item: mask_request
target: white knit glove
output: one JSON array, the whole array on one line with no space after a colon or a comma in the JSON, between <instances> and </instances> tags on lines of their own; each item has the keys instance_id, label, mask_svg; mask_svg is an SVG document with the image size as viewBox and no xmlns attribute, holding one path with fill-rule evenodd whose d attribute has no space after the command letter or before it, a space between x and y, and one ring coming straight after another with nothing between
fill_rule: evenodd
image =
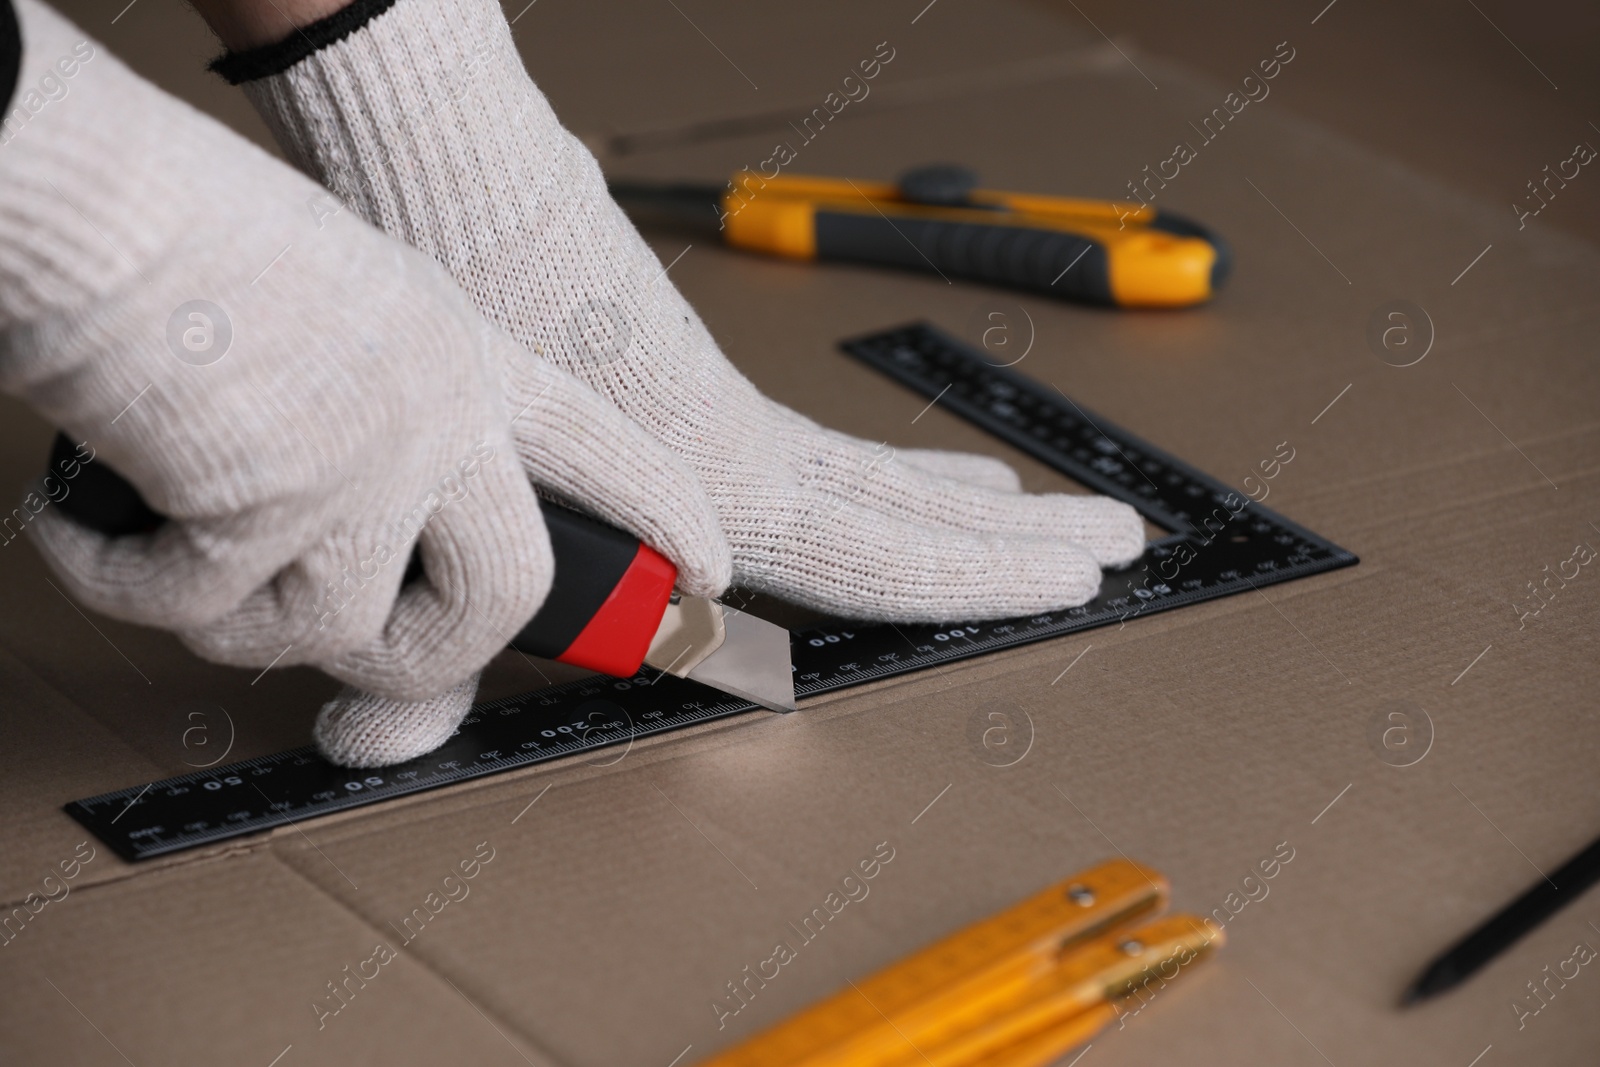
<instances>
[{"instance_id":1,"label":"white knit glove","mask_svg":"<svg viewBox=\"0 0 1600 1067\"><path fill-rule=\"evenodd\" d=\"M522 66L495 0L399 0L354 30L354 8L303 31L284 46L224 58L216 68L244 87L291 160L368 218L444 263L488 317L598 390L688 461L706 482L732 549L737 583L833 614L860 619L915 621L1004 617L1082 604L1097 592L1101 566L1127 564L1143 551L1143 524L1132 508L1104 497L1021 495L1010 467L982 456L878 447L831 431L766 398L732 367L609 194L595 159L560 123ZM375 738L411 737L405 751L441 743L469 709L476 688L464 685L436 700L406 707L349 689L324 708L316 730L319 746L338 763L375 750Z\"/></svg>"},{"instance_id":2,"label":"white knit glove","mask_svg":"<svg viewBox=\"0 0 1600 1067\"><path fill-rule=\"evenodd\" d=\"M346 681L393 698L431 698L473 676L539 608L552 580L552 556L529 479L642 537L680 564L684 588L715 595L729 581L730 554L705 491L686 464L573 377L534 357L482 318L437 265L346 212L328 216L325 192L222 127L145 83L56 13L33 0L16 0L25 50L17 100L35 86L65 86L0 144L0 388L24 399L133 484L168 522L152 534L106 538L45 507L30 524L40 550L75 598L111 616L174 630L201 656L236 665L313 664ZM400 587L413 546L419 545L427 579Z\"/></svg>"},{"instance_id":3,"label":"white knit glove","mask_svg":"<svg viewBox=\"0 0 1600 1067\"><path fill-rule=\"evenodd\" d=\"M1101 565L1130 563L1143 549L1143 523L1129 506L1102 497L1024 495L978 488L912 468L878 447L832 432L762 396L727 360L607 191L596 160L558 121L523 68L496 0L398 0L363 26L299 59L307 46L335 36L316 25L290 41L289 69L248 81L245 88L291 159L368 218L442 262L490 318L597 389L687 460L707 484L732 547L736 583L844 617L901 621L995 618L1081 604L1097 591ZM272 48L223 60L223 73L243 79L271 70ZM349 29L349 10L328 22Z\"/></svg>"}]
</instances>

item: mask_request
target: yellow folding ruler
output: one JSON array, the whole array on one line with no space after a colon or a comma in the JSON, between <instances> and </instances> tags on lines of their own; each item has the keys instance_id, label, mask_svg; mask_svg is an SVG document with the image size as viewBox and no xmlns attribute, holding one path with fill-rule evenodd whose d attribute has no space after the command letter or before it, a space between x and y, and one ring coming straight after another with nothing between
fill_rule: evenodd
<instances>
[{"instance_id":1,"label":"yellow folding ruler","mask_svg":"<svg viewBox=\"0 0 1600 1067\"><path fill-rule=\"evenodd\" d=\"M1088 1039L1121 1013L1118 1002L1175 979L1180 970L1222 944L1222 932L1189 915L1155 918L1168 902L1168 883L1158 872L1120 858L1097 866L962 930L856 983L703 1064L707 1067L1041 1067Z\"/></svg>"}]
</instances>

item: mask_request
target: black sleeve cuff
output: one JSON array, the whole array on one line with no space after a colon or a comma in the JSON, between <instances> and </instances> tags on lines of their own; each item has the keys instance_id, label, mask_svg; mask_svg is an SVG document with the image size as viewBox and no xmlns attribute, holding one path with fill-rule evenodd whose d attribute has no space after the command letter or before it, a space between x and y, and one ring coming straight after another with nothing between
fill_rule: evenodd
<instances>
[{"instance_id":1,"label":"black sleeve cuff","mask_svg":"<svg viewBox=\"0 0 1600 1067\"><path fill-rule=\"evenodd\" d=\"M235 85L268 77L284 72L304 59L352 34L389 9L396 0L354 0L349 5L331 15L298 30L281 42L241 52L227 52L209 64L209 69ZM9 0L0 0L0 4L9 4Z\"/></svg>"},{"instance_id":2,"label":"black sleeve cuff","mask_svg":"<svg viewBox=\"0 0 1600 1067\"><path fill-rule=\"evenodd\" d=\"M0 0L0 120L3 120L15 93L20 73L22 46L19 26L11 0Z\"/></svg>"}]
</instances>

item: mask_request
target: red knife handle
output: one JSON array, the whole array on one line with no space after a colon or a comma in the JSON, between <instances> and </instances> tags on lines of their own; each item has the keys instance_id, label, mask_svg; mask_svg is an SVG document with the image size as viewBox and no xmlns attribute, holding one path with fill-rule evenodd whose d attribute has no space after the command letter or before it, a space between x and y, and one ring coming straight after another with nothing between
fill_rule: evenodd
<instances>
[{"instance_id":1,"label":"red knife handle","mask_svg":"<svg viewBox=\"0 0 1600 1067\"><path fill-rule=\"evenodd\" d=\"M512 648L618 677L630 677L638 672L667 607L677 573L671 562L627 533L542 499L541 508L555 558L555 573L551 590L539 612L511 641Z\"/></svg>"},{"instance_id":2,"label":"red knife handle","mask_svg":"<svg viewBox=\"0 0 1600 1067\"><path fill-rule=\"evenodd\" d=\"M511 640L512 648L614 676L630 677L638 671L665 612L677 574L673 563L625 532L543 499L539 502L556 561L552 589L535 617ZM83 467L76 489L59 504L70 518L109 537L151 532L167 520L148 506L136 489L101 461ZM52 448L51 467L75 455L73 447L65 436L58 435ZM405 576L408 581L421 573L420 560L414 553Z\"/></svg>"}]
</instances>

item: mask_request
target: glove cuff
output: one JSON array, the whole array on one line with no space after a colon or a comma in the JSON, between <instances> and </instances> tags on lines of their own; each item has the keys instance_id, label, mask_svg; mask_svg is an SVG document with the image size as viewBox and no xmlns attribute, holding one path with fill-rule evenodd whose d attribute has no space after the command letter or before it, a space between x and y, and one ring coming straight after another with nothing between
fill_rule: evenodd
<instances>
[{"instance_id":1,"label":"glove cuff","mask_svg":"<svg viewBox=\"0 0 1600 1067\"><path fill-rule=\"evenodd\" d=\"M234 85L240 85L282 73L313 54L344 39L390 9L397 0L355 0L350 4L331 15L298 29L281 42L243 51L229 51L211 62L207 68Z\"/></svg>"}]
</instances>

